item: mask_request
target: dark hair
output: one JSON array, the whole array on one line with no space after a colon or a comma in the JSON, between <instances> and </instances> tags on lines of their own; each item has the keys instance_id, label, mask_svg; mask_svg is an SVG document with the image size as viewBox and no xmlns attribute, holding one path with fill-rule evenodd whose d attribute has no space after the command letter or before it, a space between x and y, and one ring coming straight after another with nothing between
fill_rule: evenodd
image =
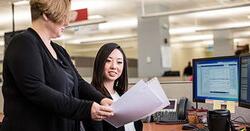
<instances>
[{"instance_id":1,"label":"dark hair","mask_svg":"<svg viewBox=\"0 0 250 131\"><path fill-rule=\"evenodd\" d=\"M123 71L121 75L118 79L115 80L114 86L114 90L120 95L127 91L128 87L128 83L127 66L127 60L124 52L120 46L118 44L114 43L106 43L108 44L104 44L99 50L97 54L95 59L93 73L92 80L91 84L98 90L103 94L106 96L110 96L109 92L107 90L104 85L104 67L107 59L114 49L118 49L122 54L124 59L124 66Z\"/></svg>"}]
</instances>

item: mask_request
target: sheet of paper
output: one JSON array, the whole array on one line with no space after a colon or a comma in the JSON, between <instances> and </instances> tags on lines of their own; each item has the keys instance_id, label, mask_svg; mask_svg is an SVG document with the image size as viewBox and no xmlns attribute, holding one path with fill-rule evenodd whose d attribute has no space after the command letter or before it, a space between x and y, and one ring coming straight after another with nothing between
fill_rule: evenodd
<instances>
[{"instance_id":1,"label":"sheet of paper","mask_svg":"<svg viewBox=\"0 0 250 131\"><path fill-rule=\"evenodd\" d=\"M223 101L219 100L213 100L213 110L220 109L221 109L221 105Z\"/></svg>"},{"instance_id":2,"label":"sheet of paper","mask_svg":"<svg viewBox=\"0 0 250 131\"><path fill-rule=\"evenodd\" d=\"M156 97L160 97L158 98L162 101L162 105L157 109L156 109L157 111L161 109L162 109L170 104L168 99L165 93L160 84L160 83L156 77L152 78L151 80L147 81L147 84L148 86L155 95Z\"/></svg>"},{"instance_id":3,"label":"sheet of paper","mask_svg":"<svg viewBox=\"0 0 250 131\"><path fill-rule=\"evenodd\" d=\"M205 103L212 104L213 104L213 100L209 99L205 99Z\"/></svg>"},{"instance_id":4,"label":"sheet of paper","mask_svg":"<svg viewBox=\"0 0 250 131\"><path fill-rule=\"evenodd\" d=\"M136 121L146 116L150 115L163 108L163 106L167 105L169 102L166 96L161 88L160 84L157 84L157 80L156 82L152 81L150 83L146 83L142 80L140 80L140 81L135 84L137 85L135 85L123 95L122 94L121 98L114 102L111 106L114 112L114 116L111 117L106 119L105 120L114 126L117 127L123 126L123 125L133 121ZM155 86L153 87L147 87L149 86ZM164 101L167 100L167 102Z\"/></svg>"},{"instance_id":5,"label":"sheet of paper","mask_svg":"<svg viewBox=\"0 0 250 131\"><path fill-rule=\"evenodd\" d=\"M235 113L235 102L233 101L227 101L226 106L227 104L227 108L230 112L231 113Z\"/></svg>"}]
</instances>

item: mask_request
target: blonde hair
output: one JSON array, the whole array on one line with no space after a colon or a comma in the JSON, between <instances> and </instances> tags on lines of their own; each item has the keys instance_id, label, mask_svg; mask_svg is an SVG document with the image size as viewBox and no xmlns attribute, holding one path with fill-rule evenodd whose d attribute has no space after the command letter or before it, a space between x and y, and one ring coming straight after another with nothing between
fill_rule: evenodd
<instances>
[{"instance_id":1,"label":"blonde hair","mask_svg":"<svg viewBox=\"0 0 250 131\"><path fill-rule=\"evenodd\" d=\"M32 21L36 20L44 14L52 21L55 23L60 23L66 21L64 20L68 21L69 19L69 12L71 4L71 0L30 0L30 4L31 12Z\"/></svg>"}]
</instances>

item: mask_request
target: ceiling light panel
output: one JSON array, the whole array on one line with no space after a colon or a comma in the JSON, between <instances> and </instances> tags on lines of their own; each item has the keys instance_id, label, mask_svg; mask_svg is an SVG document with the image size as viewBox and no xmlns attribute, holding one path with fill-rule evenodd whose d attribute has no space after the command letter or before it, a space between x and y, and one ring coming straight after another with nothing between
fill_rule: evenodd
<instances>
[{"instance_id":1,"label":"ceiling light panel","mask_svg":"<svg viewBox=\"0 0 250 131\"><path fill-rule=\"evenodd\" d=\"M177 35L182 34L193 33L197 31L198 30L204 29L206 27L196 26L192 26L190 27L185 27L175 28L171 28L169 29L169 33L172 35Z\"/></svg>"},{"instance_id":2,"label":"ceiling light panel","mask_svg":"<svg viewBox=\"0 0 250 131\"><path fill-rule=\"evenodd\" d=\"M136 28L137 26L137 18L127 18L129 19L124 19L116 20L105 23L103 23L99 24L99 29L102 30L108 30L117 29L132 28Z\"/></svg>"},{"instance_id":3,"label":"ceiling light panel","mask_svg":"<svg viewBox=\"0 0 250 131\"><path fill-rule=\"evenodd\" d=\"M194 13L188 14L189 15L192 17L199 18L214 18L230 16L238 15L249 14L250 12L250 6L245 6L247 7L230 8L226 9L214 10L210 11L206 11Z\"/></svg>"},{"instance_id":4,"label":"ceiling light panel","mask_svg":"<svg viewBox=\"0 0 250 131\"><path fill-rule=\"evenodd\" d=\"M185 42L196 41L207 40L211 40L213 39L213 35L211 34L202 34L200 35L188 35L176 37L171 37L170 42L171 43Z\"/></svg>"}]
</instances>

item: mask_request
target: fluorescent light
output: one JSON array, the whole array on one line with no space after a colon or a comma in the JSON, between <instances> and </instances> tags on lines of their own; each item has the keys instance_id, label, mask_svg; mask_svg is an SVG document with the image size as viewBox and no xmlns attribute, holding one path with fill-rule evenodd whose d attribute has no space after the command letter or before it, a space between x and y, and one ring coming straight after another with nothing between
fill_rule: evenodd
<instances>
[{"instance_id":1,"label":"fluorescent light","mask_svg":"<svg viewBox=\"0 0 250 131\"><path fill-rule=\"evenodd\" d=\"M120 39L131 38L136 37L136 34L120 34L118 35L112 35L100 36L88 38L85 37L85 38L71 40L67 41L67 43L74 44L78 44L90 42L97 41L102 41L109 40Z\"/></svg>"},{"instance_id":2,"label":"fluorescent light","mask_svg":"<svg viewBox=\"0 0 250 131\"><path fill-rule=\"evenodd\" d=\"M0 40L0 46L3 46L4 45L4 41L2 40Z\"/></svg>"},{"instance_id":3,"label":"fluorescent light","mask_svg":"<svg viewBox=\"0 0 250 131\"><path fill-rule=\"evenodd\" d=\"M171 44L171 47L178 48L193 48L202 47L206 47L213 46L214 43L213 40L203 40L205 41L193 42L183 42Z\"/></svg>"},{"instance_id":4,"label":"fluorescent light","mask_svg":"<svg viewBox=\"0 0 250 131\"><path fill-rule=\"evenodd\" d=\"M215 18L223 16L223 17L228 16L230 16L240 14L248 14L250 11L250 7L248 6L243 7L231 8L225 9L213 10L209 11L205 11L193 13L189 14L189 15L199 18Z\"/></svg>"},{"instance_id":5,"label":"fluorescent light","mask_svg":"<svg viewBox=\"0 0 250 131\"><path fill-rule=\"evenodd\" d=\"M94 12L101 10L109 9L112 8L113 4L114 6L116 2L117 3L116 1L108 1L108 2L104 0L73 0L71 4L71 9L74 10L85 8L88 8L88 11L91 12L93 11Z\"/></svg>"},{"instance_id":6,"label":"fluorescent light","mask_svg":"<svg viewBox=\"0 0 250 131\"><path fill-rule=\"evenodd\" d=\"M249 21L240 21L242 22L227 23L221 24L214 26L201 29L198 29L196 30L197 32L208 31L220 30L227 29L235 29L242 28L246 28L250 27L250 25Z\"/></svg>"},{"instance_id":7,"label":"fluorescent light","mask_svg":"<svg viewBox=\"0 0 250 131\"><path fill-rule=\"evenodd\" d=\"M184 42L195 41L205 40L209 40L213 39L213 35L211 34L206 34L204 35L189 35L176 37L172 37L170 40L170 43Z\"/></svg>"},{"instance_id":8,"label":"fluorescent light","mask_svg":"<svg viewBox=\"0 0 250 131\"><path fill-rule=\"evenodd\" d=\"M100 15L92 15L88 16L88 19L103 19L104 17Z\"/></svg>"},{"instance_id":9,"label":"fluorescent light","mask_svg":"<svg viewBox=\"0 0 250 131\"><path fill-rule=\"evenodd\" d=\"M240 45L245 45L249 43L249 38L235 38L234 40L234 44L237 45L242 46Z\"/></svg>"},{"instance_id":10,"label":"fluorescent light","mask_svg":"<svg viewBox=\"0 0 250 131\"><path fill-rule=\"evenodd\" d=\"M240 31L242 32L238 32L234 33L234 37L245 37L250 36L250 31Z\"/></svg>"},{"instance_id":11,"label":"fluorescent light","mask_svg":"<svg viewBox=\"0 0 250 131\"><path fill-rule=\"evenodd\" d=\"M241 27L250 26L250 22L248 21L240 21L242 22L237 22L225 24L222 25L222 27L233 28L237 27Z\"/></svg>"},{"instance_id":12,"label":"fluorescent light","mask_svg":"<svg viewBox=\"0 0 250 131\"><path fill-rule=\"evenodd\" d=\"M131 19L118 20L105 23L99 24L99 29L102 30L108 30L115 29L130 28L136 28L137 26L137 18L129 18Z\"/></svg>"},{"instance_id":13,"label":"fluorescent light","mask_svg":"<svg viewBox=\"0 0 250 131\"><path fill-rule=\"evenodd\" d=\"M174 48L180 48L184 47L184 44L180 43L177 43L169 45Z\"/></svg>"},{"instance_id":14,"label":"fluorescent light","mask_svg":"<svg viewBox=\"0 0 250 131\"><path fill-rule=\"evenodd\" d=\"M103 19L90 19L88 20L82 21L71 23L65 28L69 28L81 26L92 25L97 24L104 23L107 21Z\"/></svg>"},{"instance_id":15,"label":"fluorescent light","mask_svg":"<svg viewBox=\"0 0 250 131\"><path fill-rule=\"evenodd\" d=\"M193 27L189 27L175 28L170 28L169 31L170 34L173 35L181 34L192 33L196 32L196 30L200 30L204 28L195 26Z\"/></svg>"},{"instance_id":16,"label":"fluorescent light","mask_svg":"<svg viewBox=\"0 0 250 131\"><path fill-rule=\"evenodd\" d=\"M234 43L237 43L237 46L241 41L242 43L243 39L235 38L234 41Z\"/></svg>"}]
</instances>

